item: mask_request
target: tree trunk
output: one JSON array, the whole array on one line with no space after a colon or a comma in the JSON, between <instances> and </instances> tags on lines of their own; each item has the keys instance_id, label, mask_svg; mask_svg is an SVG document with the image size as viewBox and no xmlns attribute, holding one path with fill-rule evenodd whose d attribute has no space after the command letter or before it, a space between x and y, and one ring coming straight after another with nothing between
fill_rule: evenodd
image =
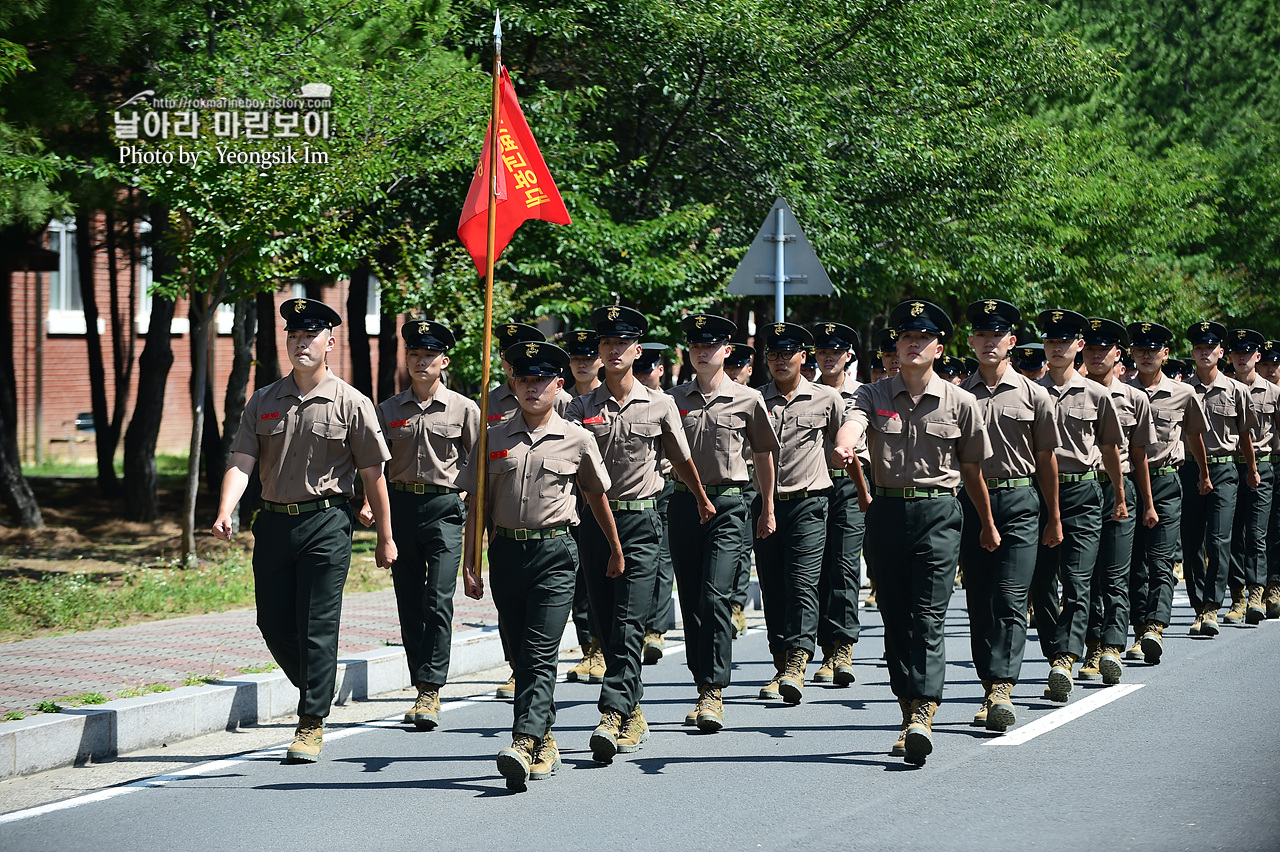
<instances>
[{"instance_id":1,"label":"tree trunk","mask_svg":"<svg viewBox=\"0 0 1280 852\"><path fill-rule=\"evenodd\" d=\"M351 275L349 292L346 306L348 318L348 330L351 364L351 384L359 391L373 399L373 383L371 359L369 348L369 338L365 321L370 285L370 268L367 262L360 264Z\"/></svg>"},{"instance_id":2,"label":"tree trunk","mask_svg":"<svg viewBox=\"0 0 1280 852\"><path fill-rule=\"evenodd\" d=\"M192 426L190 435L188 467L182 517L182 543L184 560L187 565L194 565L197 558L195 538L195 518L198 493L202 443L206 410L207 380L207 358L212 316L216 302L211 301L209 293L191 292L192 316L191 340L193 363L193 373L191 385L191 396Z\"/></svg>"},{"instance_id":3,"label":"tree trunk","mask_svg":"<svg viewBox=\"0 0 1280 852\"><path fill-rule=\"evenodd\" d=\"M211 305L206 311L196 302L192 302L190 325L194 329L201 322L206 330L206 340L202 354L204 358L204 388L203 409L205 414L201 436L202 476L207 486L216 490L226 467L220 467L221 442L216 414L216 403L211 374L215 357L217 316L217 308ZM193 348L191 381L193 393L197 379L196 353Z\"/></svg>"},{"instance_id":4,"label":"tree trunk","mask_svg":"<svg viewBox=\"0 0 1280 852\"><path fill-rule=\"evenodd\" d=\"M255 390L265 387L281 378L277 342L277 327L279 320L275 307L273 292L265 291L256 294L257 329L255 338L256 366L254 384Z\"/></svg>"},{"instance_id":5,"label":"tree trunk","mask_svg":"<svg viewBox=\"0 0 1280 852\"><path fill-rule=\"evenodd\" d=\"M114 457L115 445L111 442L110 425L106 396L105 372L98 326L99 313L96 300L93 240L93 212L82 211L76 215L76 252L79 271L79 283L86 326L87 363L90 381L91 406L93 414L99 490L104 497L113 498L120 492L114 469Z\"/></svg>"},{"instance_id":6,"label":"tree trunk","mask_svg":"<svg viewBox=\"0 0 1280 852\"><path fill-rule=\"evenodd\" d=\"M384 401L397 392L396 381L399 333L398 324L398 315L381 312L380 317L380 328L378 344L379 358L376 402Z\"/></svg>"},{"instance_id":7,"label":"tree trunk","mask_svg":"<svg viewBox=\"0 0 1280 852\"><path fill-rule=\"evenodd\" d=\"M29 485L22 472L17 437L16 376L13 358L13 321L11 275L7 270L0 273L3 291L0 295L0 496L15 521L24 528L40 529L44 526L41 513Z\"/></svg>"},{"instance_id":8,"label":"tree trunk","mask_svg":"<svg viewBox=\"0 0 1280 852\"><path fill-rule=\"evenodd\" d=\"M246 402L246 394L253 357L253 342L257 315L256 300L245 298L235 304L235 317L232 329L233 361L224 400L224 412L222 433L219 451L219 472L226 472L231 446L237 434ZM243 511L236 511L231 514L236 533L240 530L239 525L243 518ZM216 480L210 478L210 487L217 488L221 476ZM211 473L214 466L209 465ZM247 505L242 501L241 506Z\"/></svg>"},{"instance_id":9,"label":"tree trunk","mask_svg":"<svg viewBox=\"0 0 1280 852\"><path fill-rule=\"evenodd\" d=\"M159 517L156 483L155 453L166 400L167 378L174 359L171 343L171 327L176 305L174 300L153 295L146 341L139 360L139 381L135 407L124 439L124 515L130 521L153 522ZM176 263L163 238L168 228L168 208L153 204L151 208L152 276L154 281L161 281L175 270Z\"/></svg>"},{"instance_id":10,"label":"tree trunk","mask_svg":"<svg viewBox=\"0 0 1280 852\"><path fill-rule=\"evenodd\" d=\"M135 335L133 331L135 276L132 271L136 264L131 260L128 296L124 313L120 303L116 224L113 213L108 209L106 216L106 248L109 283L114 386L115 392L108 431L112 457L119 446L124 419L131 393L131 384L135 351ZM131 212L126 221L131 234L136 224ZM121 492L117 484L116 494Z\"/></svg>"}]
</instances>

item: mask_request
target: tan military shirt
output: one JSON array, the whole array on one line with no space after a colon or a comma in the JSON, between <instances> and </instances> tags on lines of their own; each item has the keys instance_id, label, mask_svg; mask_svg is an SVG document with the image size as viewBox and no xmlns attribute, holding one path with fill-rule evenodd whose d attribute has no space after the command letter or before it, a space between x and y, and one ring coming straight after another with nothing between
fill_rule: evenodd
<instances>
[{"instance_id":1,"label":"tan military shirt","mask_svg":"<svg viewBox=\"0 0 1280 852\"><path fill-rule=\"evenodd\" d=\"M355 476L360 469L378 466L390 458L372 402L330 371L304 400L291 374L255 392L244 407L240 428L230 450L257 458L263 499L275 503L303 503L326 497L353 497Z\"/></svg>"},{"instance_id":2,"label":"tan military shirt","mask_svg":"<svg viewBox=\"0 0 1280 852\"><path fill-rule=\"evenodd\" d=\"M1156 442L1157 436L1153 422L1149 400L1146 394L1123 382L1113 381L1109 391L1121 425L1121 440L1118 446L1121 458L1121 468L1123 473L1130 473L1132 469L1130 453L1134 446L1149 447Z\"/></svg>"},{"instance_id":3,"label":"tan military shirt","mask_svg":"<svg viewBox=\"0 0 1280 852\"><path fill-rule=\"evenodd\" d=\"M974 395L983 416L983 420L992 451L991 455L982 461L983 478L1016 479L1034 477L1037 467L1036 452L1056 451L1058 439L1053 400L1043 387L1022 375L1009 364L994 389L988 388L979 372L963 380L960 387Z\"/></svg>"},{"instance_id":4,"label":"tan military shirt","mask_svg":"<svg viewBox=\"0 0 1280 852\"><path fill-rule=\"evenodd\" d=\"M585 493L605 493L611 484L595 441L584 428L553 413L547 425L536 433L531 430L521 412L488 428L488 474L485 497L487 514L497 526L513 529L534 529L577 524L575 482ZM474 494L479 466L474 446L456 482L460 490Z\"/></svg>"},{"instance_id":5,"label":"tan military shirt","mask_svg":"<svg viewBox=\"0 0 1280 852\"><path fill-rule=\"evenodd\" d=\"M846 419L844 400L835 389L801 378L790 399L778 389L774 381L760 389L774 432L778 437L779 449L772 451L775 468L775 492L781 495L810 490L822 490L832 487L827 446L833 446L838 432Z\"/></svg>"},{"instance_id":6,"label":"tan military shirt","mask_svg":"<svg viewBox=\"0 0 1280 852\"><path fill-rule=\"evenodd\" d=\"M1077 474L1100 470L1102 466L1101 445L1120 445L1122 438L1120 424L1110 395L1104 387L1070 370L1066 386L1055 386L1051 373L1038 381L1055 401L1060 446L1056 454L1060 474Z\"/></svg>"},{"instance_id":7,"label":"tan military shirt","mask_svg":"<svg viewBox=\"0 0 1280 852\"><path fill-rule=\"evenodd\" d=\"M677 406L695 467L703 486L746 485L748 478L744 447L749 447L752 453L772 452L779 447L761 396L756 390L734 383L726 374L717 388L705 396L700 390L696 378L669 390Z\"/></svg>"},{"instance_id":8,"label":"tan military shirt","mask_svg":"<svg viewBox=\"0 0 1280 852\"><path fill-rule=\"evenodd\" d=\"M913 487L955 489L961 482L959 464L980 463L992 452L982 421L982 413L973 395L933 374L918 401L914 401L900 375L860 387L850 419L855 425L857 433L867 435L874 484L886 488Z\"/></svg>"},{"instance_id":9,"label":"tan military shirt","mask_svg":"<svg viewBox=\"0 0 1280 852\"><path fill-rule=\"evenodd\" d=\"M1150 405L1156 436L1155 441L1147 445L1147 460L1150 467L1155 468L1181 465L1185 459L1184 437L1204 433L1206 426L1205 416L1198 397L1188 384L1162 376L1160 381L1149 389L1142 386L1136 377L1130 384L1135 388L1146 393Z\"/></svg>"},{"instance_id":10,"label":"tan military shirt","mask_svg":"<svg viewBox=\"0 0 1280 852\"><path fill-rule=\"evenodd\" d=\"M1199 398L1206 416L1207 428L1204 434L1204 441L1207 455L1211 457L1234 455L1239 449L1240 436L1248 433L1252 427L1254 418L1248 390L1243 384L1218 372L1213 382L1206 386L1201 381L1198 374L1193 374L1188 384Z\"/></svg>"},{"instance_id":11,"label":"tan military shirt","mask_svg":"<svg viewBox=\"0 0 1280 852\"><path fill-rule=\"evenodd\" d=\"M845 405L846 417L852 412L857 391L862 385L851 375L846 373L843 378L840 387L836 388L843 400ZM858 440L854 448L857 455L865 463L869 463L870 458L865 435ZM829 462L831 453L834 449L834 444L830 443L826 448Z\"/></svg>"},{"instance_id":12,"label":"tan military shirt","mask_svg":"<svg viewBox=\"0 0 1280 852\"><path fill-rule=\"evenodd\" d=\"M475 402L447 388L441 383L435 394L427 400L418 400L412 387L382 402L377 409L378 419L391 451L391 459L387 466L387 477L390 482L417 483L454 489L460 467L477 439L479 427L479 408Z\"/></svg>"},{"instance_id":13,"label":"tan military shirt","mask_svg":"<svg viewBox=\"0 0 1280 852\"><path fill-rule=\"evenodd\" d=\"M508 419L520 408L518 400L508 381L505 381L489 392L487 419L490 424ZM562 388L556 394L553 405L556 413L563 417L573 396Z\"/></svg>"},{"instance_id":14,"label":"tan military shirt","mask_svg":"<svg viewBox=\"0 0 1280 852\"><path fill-rule=\"evenodd\" d=\"M609 499L626 501L656 499L664 486L661 464L664 457L680 462L691 456L674 400L664 392L651 390L636 380L626 398L619 403L604 384L574 399L569 406L566 419L582 424L595 437L612 484L607 493Z\"/></svg>"},{"instance_id":15,"label":"tan military shirt","mask_svg":"<svg viewBox=\"0 0 1280 852\"><path fill-rule=\"evenodd\" d=\"M1254 423L1251 434L1255 452L1259 455L1273 453L1280 435L1280 386L1274 385L1256 373L1253 383L1247 386L1254 416Z\"/></svg>"}]
</instances>

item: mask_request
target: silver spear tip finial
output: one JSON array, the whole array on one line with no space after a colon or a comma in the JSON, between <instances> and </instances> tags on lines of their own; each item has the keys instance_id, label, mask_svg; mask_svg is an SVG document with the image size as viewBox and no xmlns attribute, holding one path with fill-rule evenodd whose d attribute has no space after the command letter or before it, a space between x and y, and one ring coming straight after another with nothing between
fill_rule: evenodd
<instances>
[{"instance_id":1,"label":"silver spear tip finial","mask_svg":"<svg viewBox=\"0 0 1280 852\"><path fill-rule=\"evenodd\" d=\"M499 11L495 10L495 21L494 32L493 32L495 43L500 46L502 41L502 31Z\"/></svg>"}]
</instances>

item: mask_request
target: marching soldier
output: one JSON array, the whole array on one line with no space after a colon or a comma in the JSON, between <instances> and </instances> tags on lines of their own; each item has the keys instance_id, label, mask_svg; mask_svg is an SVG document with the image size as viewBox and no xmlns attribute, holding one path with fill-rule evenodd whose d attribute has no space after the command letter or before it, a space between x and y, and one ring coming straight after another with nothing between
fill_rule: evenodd
<instances>
[{"instance_id":1,"label":"marching soldier","mask_svg":"<svg viewBox=\"0 0 1280 852\"><path fill-rule=\"evenodd\" d=\"M748 627L745 612L749 597L753 544L753 536L744 536L735 576L731 604L732 635L735 640L745 633ZM734 343L725 362L725 372L734 382L749 388L755 354L755 348L746 344ZM754 479L753 455L749 446L744 443L743 450L748 476L742 492L743 502L748 508L751 529L758 518L755 508L756 489Z\"/></svg>"},{"instance_id":2,"label":"marching soldier","mask_svg":"<svg viewBox=\"0 0 1280 852\"><path fill-rule=\"evenodd\" d=\"M1164 652L1163 633L1170 623L1173 591L1176 581L1174 572L1183 504L1183 484L1178 468L1193 468L1198 478L1195 487L1201 496L1213 490L1208 472L1203 435L1206 427L1204 412L1196 395L1187 384L1167 376L1162 368L1173 334L1166 327L1154 322L1132 322L1127 328L1138 374L1132 385L1148 394L1157 439L1147 447L1147 464L1150 472L1151 504L1158 518L1155 527L1138 526L1135 531L1130 580L1131 617L1139 647L1125 654L1134 659L1138 653L1147 664L1158 665ZM1189 449L1194 464L1184 457ZM1144 515L1147 508L1139 502Z\"/></svg>"},{"instance_id":3,"label":"marching soldier","mask_svg":"<svg viewBox=\"0 0 1280 852\"><path fill-rule=\"evenodd\" d=\"M722 317L696 313L685 317L680 324L687 337L695 378L672 389L698 475L717 513L704 525L694 494L685 483L678 484L669 509L672 539L681 543L672 549L684 623L687 662L699 691L698 705L684 720L705 732L719 731L724 725L722 690L730 683L732 652L731 596L743 538L747 536L747 509L741 498L748 476L743 456L743 441L750 446L763 505L755 533L763 539L774 531L774 468L771 454L778 446L761 395L730 380L723 369L737 325Z\"/></svg>"},{"instance_id":4,"label":"marching soldier","mask_svg":"<svg viewBox=\"0 0 1280 852\"><path fill-rule=\"evenodd\" d=\"M897 333L895 329L886 328L880 330L874 335L875 357L879 363L872 363L870 374L870 380L873 384L883 378L896 376L900 368L896 346Z\"/></svg>"},{"instance_id":5,"label":"marching soldier","mask_svg":"<svg viewBox=\"0 0 1280 852\"><path fill-rule=\"evenodd\" d=\"M992 517L1000 538L1000 546L992 551L982 547L979 510L966 491L960 493L964 520L959 563L964 573L973 660L984 689L984 700L972 724L1002 733L1017 722L1011 693L1019 678L1026 646L1028 600L1040 544L1052 549L1062 542L1062 529L1058 506L1057 432L1053 402L1045 389L1013 368L1007 357L1017 340L1013 331L1022 318L1017 308L1007 302L991 299L970 303L965 313L972 329L968 341L979 362L978 371L960 386L975 396L993 452L980 463L989 497ZM1045 514L1042 533L1041 498Z\"/></svg>"},{"instance_id":6,"label":"marching soldier","mask_svg":"<svg viewBox=\"0 0 1280 852\"><path fill-rule=\"evenodd\" d=\"M644 664L655 664L664 656L665 646L664 635L674 624L672 601L674 575L670 553L667 511L674 488L671 461L664 456L661 460L661 470L664 482L655 507L661 526L661 536L653 602L646 620L643 655ZM669 348L662 343L642 343L641 353L634 362L632 370L636 380L651 390L662 391L661 383L665 370L662 353Z\"/></svg>"},{"instance_id":7,"label":"marching soldier","mask_svg":"<svg viewBox=\"0 0 1280 852\"><path fill-rule=\"evenodd\" d=\"M1280 427L1280 389L1257 373L1256 368L1265 339L1257 331L1236 328L1228 334L1228 356L1235 368L1235 379L1247 387L1254 417L1251 439L1259 482L1256 488L1241 489L1238 495L1233 526L1229 583L1233 606L1223 618L1223 622L1257 624L1265 618L1264 590L1267 574L1268 526L1273 498L1274 477L1272 452ZM1236 461L1241 479L1247 476L1243 455L1237 455Z\"/></svg>"},{"instance_id":8,"label":"marching soldier","mask_svg":"<svg viewBox=\"0 0 1280 852\"><path fill-rule=\"evenodd\" d=\"M701 486L691 458L679 415L671 396L635 381L631 367L642 351L637 339L647 331L648 322L640 312L619 305L597 309L591 317L606 375L606 383L573 400L566 419L581 423L595 438L611 483L607 496L627 560L627 570L622 576L608 575L609 544L599 526L584 516L579 537L582 554L580 575L585 579L607 666L598 704L602 717L589 741L595 760L608 764L616 753L635 752L650 734L640 704L643 627L652 605L662 531L655 504L663 486L660 461L667 458L696 499L703 523L716 513Z\"/></svg>"},{"instance_id":9,"label":"marching soldier","mask_svg":"<svg viewBox=\"0 0 1280 852\"><path fill-rule=\"evenodd\" d=\"M1020 374L1033 381L1038 381L1043 378L1047 370L1043 344L1038 342L1031 343L1020 343L1013 352L1014 366Z\"/></svg>"},{"instance_id":10,"label":"marching soldier","mask_svg":"<svg viewBox=\"0 0 1280 852\"><path fill-rule=\"evenodd\" d=\"M335 310L317 300L297 299L283 303L280 312L285 321L291 374L255 392L247 403L231 451L213 531L216 538L229 541L233 529L230 514L244 492L256 462L262 483L263 509L255 518L253 562L258 625L272 656L299 692L297 730L285 757L287 762L315 762L322 749L324 719L329 713L336 685L338 633L343 589L350 564L353 512L350 504L357 472L362 480L377 530L376 562L379 567L390 567L397 559L382 464L390 458L371 401L336 376L325 363L336 342L331 330L342 322Z\"/></svg>"},{"instance_id":11,"label":"marching soldier","mask_svg":"<svg viewBox=\"0 0 1280 852\"><path fill-rule=\"evenodd\" d=\"M1227 336L1227 328L1213 321L1200 321L1189 327L1186 336L1191 343L1194 374L1189 381L1205 412L1207 427L1204 436L1208 474L1214 490L1200 495L1191 472L1185 465L1181 472L1184 498L1181 529L1182 549L1187 571L1187 593L1196 615L1190 629L1191 635L1216 636L1219 631L1217 616L1226 588L1229 573L1233 520L1241 474L1250 488L1260 485L1250 433L1254 419L1247 388L1219 372L1219 362ZM1236 466L1237 454L1243 459L1243 467Z\"/></svg>"},{"instance_id":12,"label":"marching soldier","mask_svg":"<svg viewBox=\"0 0 1280 852\"><path fill-rule=\"evenodd\" d=\"M611 484L594 438L581 426L566 421L554 411L554 398L563 385L562 372L569 364L565 351L546 342L527 342L507 348L506 355L521 411L489 428L487 481L484 498L490 523L489 576L500 619L508 633L515 675L513 744L498 753L497 766L509 789L524 790L527 782L551 776L562 764L552 730L556 717L554 694L560 639L569 614L579 555L569 528L578 521L574 485L580 489L609 547L607 575L620 578L626 566L605 493ZM484 583L474 570L474 553L481 540L474 512L469 512L465 538L463 578L465 593L476 600L483 596ZM473 449L458 479L459 489L474 496L482 463Z\"/></svg>"},{"instance_id":13,"label":"marching soldier","mask_svg":"<svg viewBox=\"0 0 1280 852\"><path fill-rule=\"evenodd\" d=\"M441 687L446 683L450 660L454 593L462 552L464 504L456 485L459 468L475 444L479 429L479 409L476 403L445 387L441 377L456 339L447 327L432 321L410 321L401 327L411 387L382 402L377 409L378 422L391 450L386 475L391 484L390 511L393 535L399 546L399 557L391 568L405 652L411 678L419 693L416 702L405 716L405 722L427 731L439 725ZM357 517L367 527L374 519L368 500Z\"/></svg>"},{"instance_id":14,"label":"marching soldier","mask_svg":"<svg viewBox=\"0 0 1280 852\"><path fill-rule=\"evenodd\" d=\"M982 547L993 552L1000 544L981 471L981 460L992 453L975 397L938 377L932 368L953 328L943 309L921 300L901 303L890 314L890 326L897 331L897 348L901 370L898 376L859 388L851 418L853 444L866 435L876 491L868 511L866 545L880 571L879 578L880 608L884 616L886 657L891 686L903 712L902 732L891 753L904 756L909 763L922 766L932 749L932 719L942 697L945 665L944 621L954 582L961 537L962 512L954 491L962 480L980 518Z\"/></svg>"},{"instance_id":15,"label":"marching soldier","mask_svg":"<svg viewBox=\"0 0 1280 852\"><path fill-rule=\"evenodd\" d=\"M1102 510L1103 522L1099 550L1091 582L1090 604L1086 637L1086 656L1077 677L1082 680L1101 680L1109 686L1121 681L1123 668L1121 660L1128 631L1131 565L1137 507L1142 506L1142 526L1147 529L1154 527L1159 519L1153 503L1146 448L1157 442L1149 399L1145 393L1119 380L1117 373L1121 346L1129 343L1128 332L1117 323L1101 318L1090 318L1085 335L1086 368L1090 379L1107 388L1121 425L1120 453L1126 503L1125 517L1117 521L1113 516L1114 502L1119 493L1104 489Z\"/></svg>"},{"instance_id":16,"label":"marching soldier","mask_svg":"<svg viewBox=\"0 0 1280 852\"><path fill-rule=\"evenodd\" d=\"M1268 531L1268 548L1267 583L1264 600L1266 618L1273 619L1280 618L1280 499L1276 499L1273 492L1272 508ZM1270 340L1263 345L1257 370L1263 377L1274 385L1280 387L1280 341ZM1280 429L1277 429L1275 442L1271 450L1273 467L1280 462Z\"/></svg>"},{"instance_id":17,"label":"marching soldier","mask_svg":"<svg viewBox=\"0 0 1280 852\"><path fill-rule=\"evenodd\" d=\"M1104 467L1115 495L1112 520L1122 520L1127 512L1118 446L1121 440L1120 424L1108 391L1080 376L1075 367L1077 358L1082 357L1083 337L1089 325L1084 316L1069 310L1047 310L1038 315L1037 322L1043 334L1048 373L1040 382L1054 400L1060 446L1057 453L1059 510L1063 531L1063 542L1051 550L1042 544L1032 585L1032 599L1042 652L1052 662L1044 697L1066 703L1072 690L1073 668L1084 652L1092 573L1097 560L1103 520L1103 497L1098 481L1099 466ZM1062 587L1061 600L1055 586L1060 580Z\"/></svg>"},{"instance_id":18,"label":"marching soldier","mask_svg":"<svg viewBox=\"0 0 1280 852\"><path fill-rule=\"evenodd\" d=\"M817 641L823 652L823 662L812 678L815 682L848 686L855 681L851 650L860 637L859 600L865 517L860 507L854 479L847 468L830 466L828 472L833 484L828 500L828 518L821 574L818 585L818 616ZM839 393L847 410L852 408L860 384L848 371L860 341L857 330L839 323L819 323L812 326L821 382ZM861 464L870 465L865 439L855 449ZM829 458L835 446L827 446L825 455Z\"/></svg>"},{"instance_id":19,"label":"marching soldier","mask_svg":"<svg viewBox=\"0 0 1280 852\"><path fill-rule=\"evenodd\" d=\"M774 454L776 529L766 538L758 538L754 545L770 648L777 671L774 687L786 703L794 705L801 702L808 661L814 656L819 611L818 589L826 540L828 497L832 482L827 469L837 461L826 449L834 444L841 469L853 455L850 442L840 440L845 417L845 401L835 389L805 380L801 370L814 337L802 326L778 321L765 327L763 334L772 381L760 390L780 447Z\"/></svg>"}]
</instances>

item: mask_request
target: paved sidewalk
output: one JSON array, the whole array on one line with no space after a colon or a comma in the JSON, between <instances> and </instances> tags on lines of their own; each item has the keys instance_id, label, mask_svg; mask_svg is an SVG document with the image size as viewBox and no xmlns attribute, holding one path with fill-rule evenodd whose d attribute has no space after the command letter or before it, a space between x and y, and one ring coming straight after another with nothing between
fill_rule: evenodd
<instances>
[{"instance_id":1,"label":"paved sidewalk","mask_svg":"<svg viewBox=\"0 0 1280 852\"><path fill-rule=\"evenodd\" d=\"M0 644L0 714L15 710L29 711L37 702L97 692L109 698L117 698L122 690L153 684L177 687L192 675L232 678L243 668L261 666L272 660L255 624L255 611L249 609L160 620L143 624ZM347 595L344 600L339 649L343 655L399 644L401 640L393 590ZM496 612L489 597L477 602L463 596L460 583L455 597L454 632L496 625Z\"/></svg>"}]
</instances>

